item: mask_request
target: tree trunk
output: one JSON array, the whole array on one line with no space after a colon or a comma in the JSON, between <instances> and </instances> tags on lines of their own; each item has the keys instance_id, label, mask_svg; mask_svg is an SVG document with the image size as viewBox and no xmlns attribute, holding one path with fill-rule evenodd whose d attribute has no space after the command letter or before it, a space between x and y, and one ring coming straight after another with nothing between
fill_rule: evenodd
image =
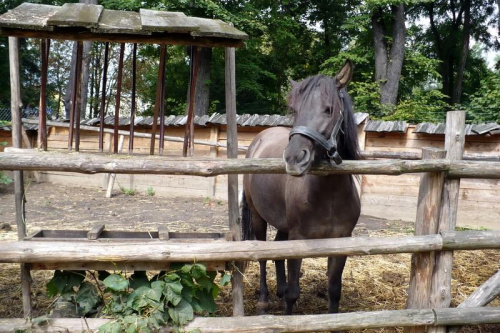
<instances>
[{"instance_id":1,"label":"tree trunk","mask_svg":"<svg viewBox=\"0 0 500 333\"><path fill-rule=\"evenodd\" d=\"M212 48L202 47L199 53L200 59L199 63L199 67L196 85L196 91L194 109L194 115L198 116L202 116L207 114L210 106L210 101L209 97L210 93L210 77L212 54ZM187 102L188 107L190 102L190 94L188 90ZM187 112L188 108L187 106L186 111Z\"/></svg>"},{"instance_id":2,"label":"tree trunk","mask_svg":"<svg viewBox=\"0 0 500 333\"><path fill-rule=\"evenodd\" d=\"M68 82L66 88L66 92L64 96L63 101L65 113L65 118L68 119L70 118L71 101L72 93L72 88L74 84L75 76L76 60L76 56L77 42L73 42L73 46L70 69L70 74Z\"/></svg>"},{"instance_id":3,"label":"tree trunk","mask_svg":"<svg viewBox=\"0 0 500 333\"><path fill-rule=\"evenodd\" d=\"M373 38L375 53L375 80L379 83L380 91L380 103L386 106L393 107L397 104L397 100L401 75L402 66L404 58L406 30L405 25L405 21L404 4L391 7L393 16L392 19L392 42L390 48L386 41L386 33L384 28L384 24L382 16L382 8L377 9L372 16Z\"/></svg>"},{"instance_id":4,"label":"tree trunk","mask_svg":"<svg viewBox=\"0 0 500 333\"><path fill-rule=\"evenodd\" d=\"M467 58L469 53L470 33L470 20L471 0L466 0L464 3L465 8L464 11L463 36L463 42L459 62L452 99L452 104L459 104L461 100L462 91L463 85L463 79Z\"/></svg>"}]
</instances>

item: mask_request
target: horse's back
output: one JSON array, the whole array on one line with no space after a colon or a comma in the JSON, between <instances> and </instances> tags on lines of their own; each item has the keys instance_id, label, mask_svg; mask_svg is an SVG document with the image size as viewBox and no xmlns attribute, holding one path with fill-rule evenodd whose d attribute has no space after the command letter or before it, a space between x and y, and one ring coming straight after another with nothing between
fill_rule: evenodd
<instances>
[{"instance_id":1,"label":"horse's back","mask_svg":"<svg viewBox=\"0 0 500 333\"><path fill-rule=\"evenodd\" d=\"M249 147L246 157L249 158L281 158L288 142L288 138L290 129L282 127L273 127L265 130L259 133L254 139Z\"/></svg>"}]
</instances>

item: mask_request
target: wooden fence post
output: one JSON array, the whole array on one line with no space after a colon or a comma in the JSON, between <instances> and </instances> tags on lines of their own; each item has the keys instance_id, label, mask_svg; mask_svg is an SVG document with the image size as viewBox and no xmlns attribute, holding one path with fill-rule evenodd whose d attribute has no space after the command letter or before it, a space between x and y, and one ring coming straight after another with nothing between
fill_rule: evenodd
<instances>
[{"instance_id":1,"label":"wooden fence post","mask_svg":"<svg viewBox=\"0 0 500 333\"><path fill-rule=\"evenodd\" d=\"M443 251L436 254L435 262L436 261L432 279L430 306L433 308L446 308L450 306L451 300L451 275L453 259L453 251ZM465 132L465 111L448 111L447 115L445 137L446 158L450 160L461 160L464 152ZM450 232L455 230L457 217L460 183L460 178L456 179L446 179L444 185L440 213L438 232ZM428 331L433 333L442 332L446 332L446 327L431 327Z\"/></svg>"},{"instance_id":2,"label":"wooden fence post","mask_svg":"<svg viewBox=\"0 0 500 333\"><path fill-rule=\"evenodd\" d=\"M10 74L11 100L11 114L12 142L14 148L22 148L22 123L21 108L22 104L21 95L21 89L19 63L19 39L15 37L9 37L9 52ZM13 172L15 193L16 221L17 227L18 239L21 240L26 236L25 213L25 199L24 178L23 171L17 170ZM20 265L21 284L23 308L24 317L31 317L31 275L29 265L25 264Z\"/></svg>"},{"instance_id":3,"label":"wooden fence post","mask_svg":"<svg viewBox=\"0 0 500 333\"><path fill-rule=\"evenodd\" d=\"M235 72L235 48L225 48L225 79L226 101L227 137L227 158L238 158L238 150L236 112L236 95ZM237 241L241 240L241 230L239 218L238 193L238 175L228 175L228 199L229 221L229 226L233 236L233 240ZM243 295L243 277L242 273L243 266L241 262L236 262L232 273L233 299L233 316L244 316Z\"/></svg>"},{"instance_id":4,"label":"wooden fence post","mask_svg":"<svg viewBox=\"0 0 500 333\"><path fill-rule=\"evenodd\" d=\"M421 174L417 208L417 213L415 225L415 236L424 235L435 234L437 231L444 177L444 172L430 172ZM429 308L432 274L434 266L434 252L412 254L410 284L407 303L407 309L424 309ZM423 148L422 153L423 159L437 159L444 158L446 151L433 148ZM425 332L425 327L407 327L404 332Z\"/></svg>"}]
</instances>

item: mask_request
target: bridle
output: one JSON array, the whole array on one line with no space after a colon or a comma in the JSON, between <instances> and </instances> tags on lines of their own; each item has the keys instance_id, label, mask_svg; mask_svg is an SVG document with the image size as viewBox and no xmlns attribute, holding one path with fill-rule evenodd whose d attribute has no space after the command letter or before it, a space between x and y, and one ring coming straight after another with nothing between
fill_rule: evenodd
<instances>
[{"instance_id":1,"label":"bridle","mask_svg":"<svg viewBox=\"0 0 500 333\"><path fill-rule=\"evenodd\" d=\"M324 148L325 148L328 159L332 160L338 165L342 163L342 159L337 149L337 138L343 122L344 116L344 97L343 92L339 90L340 106L339 116L337 121L335 124L331 134L329 140L325 139L325 137L320 133L309 128L305 126L298 126L292 129L289 135L290 140L293 135L299 134L309 138Z\"/></svg>"}]
</instances>

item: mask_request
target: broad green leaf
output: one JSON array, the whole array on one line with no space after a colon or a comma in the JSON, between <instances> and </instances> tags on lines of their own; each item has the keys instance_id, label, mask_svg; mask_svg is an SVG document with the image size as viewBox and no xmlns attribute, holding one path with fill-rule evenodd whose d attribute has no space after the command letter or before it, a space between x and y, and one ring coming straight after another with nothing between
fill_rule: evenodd
<instances>
[{"instance_id":1,"label":"broad green leaf","mask_svg":"<svg viewBox=\"0 0 500 333\"><path fill-rule=\"evenodd\" d=\"M99 280L102 281L108 277L111 274L107 271L101 270L103 271L97 271L98 277Z\"/></svg>"},{"instance_id":2,"label":"broad green leaf","mask_svg":"<svg viewBox=\"0 0 500 333\"><path fill-rule=\"evenodd\" d=\"M145 271L135 271L133 275L129 278L130 283L130 287L134 289L138 289L140 287L144 286L149 287L150 283Z\"/></svg>"},{"instance_id":3,"label":"broad green leaf","mask_svg":"<svg viewBox=\"0 0 500 333\"><path fill-rule=\"evenodd\" d=\"M192 266L191 273L193 277L193 278L197 280L203 278L208 278L206 268L204 265L199 264L195 264Z\"/></svg>"},{"instance_id":4,"label":"broad green leaf","mask_svg":"<svg viewBox=\"0 0 500 333\"><path fill-rule=\"evenodd\" d=\"M171 318L174 323L180 325L184 325L186 324L194 318L193 308L192 307L189 303L184 300L181 300L181 301L177 306L173 308L169 308L168 312Z\"/></svg>"},{"instance_id":5,"label":"broad green leaf","mask_svg":"<svg viewBox=\"0 0 500 333\"><path fill-rule=\"evenodd\" d=\"M127 301L127 306L139 312L143 308L148 306L155 307L159 306L159 302L162 294L148 287L140 287L130 294Z\"/></svg>"},{"instance_id":6,"label":"broad green leaf","mask_svg":"<svg viewBox=\"0 0 500 333\"><path fill-rule=\"evenodd\" d=\"M193 265L187 264L185 265L181 268L181 270L184 274L185 273L189 274L190 273L192 268L193 268Z\"/></svg>"},{"instance_id":7,"label":"broad green leaf","mask_svg":"<svg viewBox=\"0 0 500 333\"><path fill-rule=\"evenodd\" d=\"M155 290L161 294L165 289L165 287L166 285L164 281L155 281L151 283L151 288Z\"/></svg>"},{"instance_id":8,"label":"broad green leaf","mask_svg":"<svg viewBox=\"0 0 500 333\"><path fill-rule=\"evenodd\" d=\"M110 321L105 324L100 326L99 328L99 332L102 333L121 333L122 331L120 322L113 320L114 321Z\"/></svg>"},{"instance_id":9,"label":"broad green leaf","mask_svg":"<svg viewBox=\"0 0 500 333\"><path fill-rule=\"evenodd\" d=\"M98 305L101 301L101 299L97 289L93 284L88 282L84 282L79 289L76 295L76 300L79 307L79 313L84 315L88 313Z\"/></svg>"},{"instance_id":10,"label":"broad green leaf","mask_svg":"<svg viewBox=\"0 0 500 333\"><path fill-rule=\"evenodd\" d=\"M107 278L103 280L103 284L108 288L114 291L124 291L128 288L129 284L128 280L123 277L123 276L115 274L111 274Z\"/></svg>"},{"instance_id":11,"label":"broad green leaf","mask_svg":"<svg viewBox=\"0 0 500 333\"><path fill-rule=\"evenodd\" d=\"M168 282L166 283L166 287L163 292L165 296L167 301L172 303L176 307L182 299L182 288L183 288L180 282Z\"/></svg>"},{"instance_id":12,"label":"broad green leaf","mask_svg":"<svg viewBox=\"0 0 500 333\"><path fill-rule=\"evenodd\" d=\"M203 289L207 291L210 291L214 285L213 281L211 281L208 277L204 277L197 280L197 282L202 288Z\"/></svg>"},{"instance_id":13,"label":"broad green leaf","mask_svg":"<svg viewBox=\"0 0 500 333\"><path fill-rule=\"evenodd\" d=\"M196 295L199 301L202 308L210 313L216 312L217 308L214 299L211 294L202 291L198 291Z\"/></svg>"},{"instance_id":14,"label":"broad green leaf","mask_svg":"<svg viewBox=\"0 0 500 333\"><path fill-rule=\"evenodd\" d=\"M222 275L220 282L220 283L221 286L225 286L229 284L231 280L231 274L226 272L223 272Z\"/></svg>"}]
</instances>

